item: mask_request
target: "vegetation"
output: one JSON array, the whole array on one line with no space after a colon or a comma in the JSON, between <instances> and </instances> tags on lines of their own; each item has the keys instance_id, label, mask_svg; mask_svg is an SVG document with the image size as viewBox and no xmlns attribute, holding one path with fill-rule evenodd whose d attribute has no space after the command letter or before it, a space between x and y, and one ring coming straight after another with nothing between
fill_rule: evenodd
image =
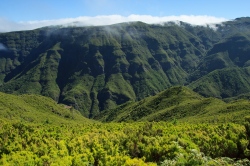
<instances>
[{"instance_id":1,"label":"vegetation","mask_svg":"<svg viewBox=\"0 0 250 166\"><path fill-rule=\"evenodd\" d=\"M122 112L122 116L118 114L116 121L120 121L119 118L126 114L135 117L130 119L122 118L126 121L137 120L147 120L153 117L158 117L157 112L159 109L160 114L167 114L164 109L173 109L170 115L169 119L155 119L160 121L147 122L149 121L140 122L102 123L84 118L80 113L69 106L58 104L53 100L46 97L35 95L16 95L0 93L0 165L63 165L67 166L74 165L126 165L130 166L153 165L169 166L176 165L250 165L250 151L249 147L250 135L250 122L249 111L250 105L248 100L242 100L226 103L218 99L202 97L188 88L179 86L171 88L156 95L145 99L136 104L132 102L124 104L117 108L116 113ZM149 109L153 110L149 116L145 114ZM190 112L184 109L186 106ZM127 109L126 113L121 109ZM139 113L144 109L144 113ZM130 113L127 108L132 110ZM110 114L114 113L112 109Z\"/></svg>"},{"instance_id":2,"label":"vegetation","mask_svg":"<svg viewBox=\"0 0 250 166\"><path fill-rule=\"evenodd\" d=\"M250 67L241 68L236 67L232 68L228 68L216 70L193 82L189 85L187 85L195 91L198 92L202 95L207 97L212 96L226 100L226 98L235 97L237 96L246 94L250 89L250 74Z\"/></svg>"},{"instance_id":3,"label":"vegetation","mask_svg":"<svg viewBox=\"0 0 250 166\"><path fill-rule=\"evenodd\" d=\"M77 111L71 107L64 105L60 104L56 104L56 102L49 98L41 96L35 95L21 95L19 96L7 94L0 92L0 118L1 122L11 122L32 123L47 124L51 125L70 124L76 124L89 123L92 121L86 118L85 118Z\"/></svg>"},{"instance_id":4,"label":"vegetation","mask_svg":"<svg viewBox=\"0 0 250 166\"><path fill-rule=\"evenodd\" d=\"M219 99L210 97L206 98L196 93L187 87L177 86L178 87L173 87L161 92L154 96L148 97L140 101L136 102L128 102L114 109L102 111L99 115L94 118L100 120L104 122L115 122L148 121L166 121L170 122L174 120L178 120L180 122L205 123L220 123L229 122L242 123L242 117L248 116L250 113L250 105L249 100L242 99L238 100L233 100L227 103Z\"/></svg>"},{"instance_id":5,"label":"vegetation","mask_svg":"<svg viewBox=\"0 0 250 166\"><path fill-rule=\"evenodd\" d=\"M3 165L132 165L188 165L246 165L250 164L249 158L250 152L248 148L249 136L249 122L244 126L230 123L220 124L190 124L158 122L128 123L119 123L101 124L95 123L80 125L64 125L56 126L45 124L41 125L29 124L25 124L21 122L13 123L2 122L0 126L0 164Z\"/></svg>"},{"instance_id":6,"label":"vegetation","mask_svg":"<svg viewBox=\"0 0 250 166\"><path fill-rule=\"evenodd\" d=\"M29 166L70 165L78 166L121 165L134 166L153 165L168 166L177 165L191 166L202 165L212 166L219 165L250 165L250 99L250 18L239 18L214 27L217 29L200 26L192 26L181 21L179 26L174 23L167 23L163 25L150 25L140 22L118 24L109 26L91 27L50 27L29 31L4 33L0 33L0 43L8 48L0 51L0 165L25 165ZM100 121L91 120L84 117L93 118Z\"/></svg>"},{"instance_id":7,"label":"vegetation","mask_svg":"<svg viewBox=\"0 0 250 166\"><path fill-rule=\"evenodd\" d=\"M194 26L181 22L177 25L173 23L167 23L163 25L149 25L141 22L125 23L108 26L92 27L50 27L29 31L0 33L0 42L9 50L0 50L0 91L7 93L20 94L37 94L49 97L57 102L72 106L78 110L86 117L96 117L102 110L114 108L129 101L137 101L156 94L172 86L185 85L206 97L230 98L250 93L249 66L250 18L239 18L235 20L226 22L221 25L215 25L216 30L208 27Z\"/></svg>"}]
</instances>

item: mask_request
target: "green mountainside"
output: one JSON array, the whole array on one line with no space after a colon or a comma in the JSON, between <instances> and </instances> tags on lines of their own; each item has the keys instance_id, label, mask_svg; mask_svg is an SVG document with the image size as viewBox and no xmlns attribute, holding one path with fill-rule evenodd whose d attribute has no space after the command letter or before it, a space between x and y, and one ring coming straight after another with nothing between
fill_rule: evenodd
<instances>
[{"instance_id":1,"label":"green mountainside","mask_svg":"<svg viewBox=\"0 0 250 166\"><path fill-rule=\"evenodd\" d=\"M190 87L201 94L207 96L212 96L220 98L226 98L236 96L250 91L250 67L249 69L250 62L250 43L249 37L241 34L236 34L214 45L212 49L208 51L207 55L202 61L199 65L194 73L192 73L193 78L192 79L197 81L192 82L189 86Z\"/></svg>"},{"instance_id":2,"label":"green mountainside","mask_svg":"<svg viewBox=\"0 0 250 166\"><path fill-rule=\"evenodd\" d=\"M100 120L106 122L114 121L115 122L119 122L126 121L124 122L137 121L167 121L171 122L176 120L184 122L200 123L212 123L233 122L242 123L242 118L248 116L250 113L250 104L249 100L238 100L227 103L221 100L212 97L206 98L196 93L187 87L177 86L178 87L173 87L161 92L154 96L148 97L140 101L136 102L129 102L122 105L114 109L104 111L94 119Z\"/></svg>"},{"instance_id":3,"label":"green mountainside","mask_svg":"<svg viewBox=\"0 0 250 166\"><path fill-rule=\"evenodd\" d=\"M195 81L188 85L191 88L195 91L205 96L213 96L219 98L225 98L236 97L236 96L244 94L250 90L250 67L241 68L237 67L230 67L232 68L227 68L215 70Z\"/></svg>"},{"instance_id":4,"label":"green mountainside","mask_svg":"<svg viewBox=\"0 0 250 166\"><path fill-rule=\"evenodd\" d=\"M34 124L47 124L51 125L70 124L76 124L91 123L91 120L85 118L77 111L65 105L57 104L56 102L49 98L37 95L27 95L29 94L22 95L18 95L7 94L0 92L0 121L12 122L12 123L16 122L20 122Z\"/></svg>"},{"instance_id":5,"label":"green mountainside","mask_svg":"<svg viewBox=\"0 0 250 166\"><path fill-rule=\"evenodd\" d=\"M49 27L28 31L0 33L0 42L7 48L0 50L0 91L7 93L20 94L37 94L49 97L57 102L72 106L79 111L86 117L94 117L104 110L113 108L129 101L138 101L158 93L172 86L179 85L186 85L202 95L223 98L230 98L250 92L249 75L250 18L245 17L213 26L217 29L201 26L192 26L182 22L178 25L174 23L167 23L163 25L151 25L140 22L124 23L107 26L87 27Z\"/></svg>"}]
</instances>

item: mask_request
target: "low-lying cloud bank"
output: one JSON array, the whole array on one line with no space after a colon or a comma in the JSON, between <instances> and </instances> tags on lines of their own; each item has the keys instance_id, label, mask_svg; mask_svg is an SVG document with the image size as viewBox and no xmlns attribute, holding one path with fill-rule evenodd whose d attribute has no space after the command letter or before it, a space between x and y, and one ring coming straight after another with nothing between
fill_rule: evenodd
<instances>
[{"instance_id":1,"label":"low-lying cloud bank","mask_svg":"<svg viewBox=\"0 0 250 166\"><path fill-rule=\"evenodd\" d=\"M56 25L63 25L86 26L92 26L109 25L124 22L140 21L151 24L155 24L172 21L181 21L189 23L195 25L204 25L220 23L226 21L227 21L227 19L210 16L202 15L198 16L192 15L170 16L163 16L139 15L131 15L127 16L115 15L105 15L101 16L94 16L96 17L83 16L75 18L66 18L54 20L48 20L32 21L18 22L14 22L4 19L0 19L0 32L20 31L21 30L30 30L42 27Z\"/></svg>"}]
</instances>

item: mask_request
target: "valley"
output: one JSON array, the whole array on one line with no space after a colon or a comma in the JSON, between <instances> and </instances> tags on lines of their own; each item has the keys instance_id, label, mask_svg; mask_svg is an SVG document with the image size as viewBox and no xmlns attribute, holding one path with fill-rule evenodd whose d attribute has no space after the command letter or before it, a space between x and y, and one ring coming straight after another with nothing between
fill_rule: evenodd
<instances>
[{"instance_id":1,"label":"valley","mask_svg":"<svg viewBox=\"0 0 250 166\"><path fill-rule=\"evenodd\" d=\"M0 33L0 101L0 165L71 165L78 166L121 165L133 166L154 165L166 166L180 165L250 165L250 63L250 17L244 17L211 26L195 26L182 22L167 22L163 24L148 24L141 22L132 22L103 26L66 27L62 26L43 27L35 30Z\"/></svg>"},{"instance_id":2,"label":"valley","mask_svg":"<svg viewBox=\"0 0 250 166\"><path fill-rule=\"evenodd\" d=\"M163 25L151 25L140 22L124 23L107 26L87 27L71 27L67 28L58 26L44 28L28 31L13 32L0 34L0 42L9 50L0 50L0 91L7 93L22 94L38 94L49 97L60 103L72 106L81 112L85 117L92 118L104 110L113 108L129 101L137 101L158 93L172 86L181 85L186 85L203 96L223 99L235 97L250 92L249 67L249 25L250 19L246 17L216 25L216 30L209 27L195 26L182 22L178 25L170 22Z\"/></svg>"}]
</instances>

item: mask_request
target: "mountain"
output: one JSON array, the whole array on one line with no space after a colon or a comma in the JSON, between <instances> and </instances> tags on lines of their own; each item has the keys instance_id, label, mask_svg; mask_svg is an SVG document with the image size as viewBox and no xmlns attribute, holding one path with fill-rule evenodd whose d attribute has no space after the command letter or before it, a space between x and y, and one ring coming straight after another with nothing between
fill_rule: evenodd
<instances>
[{"instance_id":1,"label":"mountain","mask_svg":"<svg viewBox=\"0 0 250 166\"><path fill-rule=\"evenodd\" d=\"M248 36L241 34L235 34L214 45L213 48L208 51L207 55L201 62L194 73L192 74L191 78L196 81L192 82L189 86L196 91L206 96L212 96L220 98L226 98L239 95L250 91L250 44L250 40ZM195 77L197 78L192 78L192 76Z\"/></svg>"},{"instance_id":2,"label":"mountain","mask_svg":"<svg viewBox=\"0 0 250 166\"><path fill-rule=\"evenodd\" d=\"M0 42L5 49L0 49L0 91L7 93L20 94L37 94L49 97L57 102L72 106L78 110L86 117L94 117L104 110L113 108L129 101L138 101L158 93L172 86L179 85L186 85L202 95L223 98L230 98L250 92L249 77L249 58L250 18L245 17L211 26L193 26L183 22L179 24L169 22L162 25L152 25L139 22L124 23L107 26L85 27L47 27L30 31L0 33Z\"/></svg>"},{"instance_id":3,"label":"mountain","mask_svg":"<svg viewBox=\"0 0 250 166\"><path fill-rule=\"evenodd\" d=\"M218 69L211 72L195 81L188 85L191 88L195 91L207 97L212 96L219 98L226 98L235 97L243 94L250 91L250 67L242 68L236 67L232 67L230 68Z\"/></svg>"},{"instance_id":4,"label":"mountain","mask_svg":"<svg viewBox=\"0 0 250 166\"><path fill-rule=\"evenodd\" d=\"M58 104L50 98L38 95L28 94L21 95L17 95L7 94L0 92L0 121L12 122L23 122L31 124L48 124L52 125L70 124L74 124L91 123L91 120L85 118L76 110L72 108L62 104Z\"/></svg>"},{"instance_id":5,"label":"mountain","mask_svg":"<svg viewBox=\"0 0 250 166\"><path fill-rule=\"evenodd\" d=\"M148 97L140 101L136 102L129 102L122 105L114 109L102 111L99 115L94 118L100 120L104 122L119 122L126 121L124 122L135 121L174 121L176 120L184 122L202 122L200 123L209 122L233 122L242 123L242 117L249 115L250 111L250 102L247 100L240 100L234 101L227 103L221 100L212 97L206 98L196 93L187 87L177 86L168 89L154 96Z\"/></svg>"}]
</instances>

